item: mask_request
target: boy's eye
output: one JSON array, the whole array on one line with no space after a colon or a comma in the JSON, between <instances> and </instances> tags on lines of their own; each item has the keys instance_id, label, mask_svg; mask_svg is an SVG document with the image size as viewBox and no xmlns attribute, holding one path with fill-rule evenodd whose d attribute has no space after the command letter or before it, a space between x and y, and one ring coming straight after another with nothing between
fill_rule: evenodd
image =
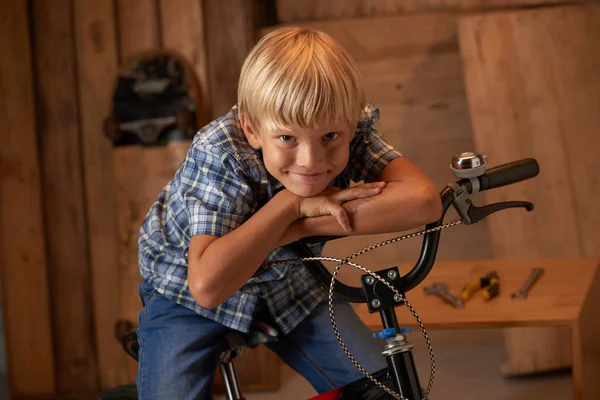
<instances>
[{"instance_id":1,"label":"boy's eye","mask_svg":"<svg viewBox=\"0 0 600 400\"><path fill-rule=\"evenodd\" d=\"M290 143L294 141L295 140L293 136L287 135L283 135L279 136L279 138L282 142L286 143Z\"/></svg>"},{"instance_id":2,"label":"boy's eye","mask_svg":"<svg viewBox=\"0 0 600 400\"><path fill-rule=\"evenodd\" d=\"M329 141L333 140L339 136L340 135L336 132L331 132L324 135L324 139L327 141Z\"/></svg>"}]
</instances>

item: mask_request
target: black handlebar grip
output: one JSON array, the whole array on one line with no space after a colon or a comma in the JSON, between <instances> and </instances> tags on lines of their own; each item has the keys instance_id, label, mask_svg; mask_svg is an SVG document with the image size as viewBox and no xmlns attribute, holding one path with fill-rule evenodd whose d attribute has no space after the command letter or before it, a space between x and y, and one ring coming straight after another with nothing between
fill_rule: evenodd
<instances>
[{"instance_id":1,"label":"black handlebar grip","mask_svg":"<svg viewBox=\"0 0 600 400\"><path fill-rule=\"evenodd\" d=\"M527 158L498 166L489 170L483 175L479 177L480 185L480 191L492 189L519 182L535 177L539 174L539 164L534 158Z\"/></svg>"}]
</instances>

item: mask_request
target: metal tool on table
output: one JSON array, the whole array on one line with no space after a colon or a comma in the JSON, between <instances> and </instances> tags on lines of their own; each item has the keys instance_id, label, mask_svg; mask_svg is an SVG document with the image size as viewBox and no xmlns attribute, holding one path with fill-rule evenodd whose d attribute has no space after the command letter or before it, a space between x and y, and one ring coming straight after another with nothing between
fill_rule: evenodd
<instances>
[{"instance_id":1,"label":"metal tool on table","mask_svg":"<svg viewBox=\"0 0 600 400\"><path fill-rule=\"evenodd\" d=\"M447 284L439 282L437 283L433 283L432 286L426 287L424 288L424 292L429 295L436 295L445 301L451 304L456 308L463 308L464 304L463 300L453 295L447 291Z\"/></svg>"},{"instance_id":2,"label":"metal tool on table","mask_svg":"<svg viewBox=\"0 0 600 400\"><path fill-rule=\"evenodd\" d=\"M461 299L465 302L469 301L477 291L481 290L481 295L484 300L488 301L498 296L499 294L499 277L496 271L492 271L476 279L467 284L463 289L461 293Z\"/></svg>"},{"instance_id":3,"label":"metal tool on table","mask_svg":"<svg viewBox=\"0 0 600 400\"><path fill-rule=\"evenodd\" d=\"M531 288L538 280L544 272L544 268L533 268L530 274L527 279L524 283L522 287L517 291L512 293L512 298L524 299L528 297L528 293Z\"/></svg>"}]
</instances>

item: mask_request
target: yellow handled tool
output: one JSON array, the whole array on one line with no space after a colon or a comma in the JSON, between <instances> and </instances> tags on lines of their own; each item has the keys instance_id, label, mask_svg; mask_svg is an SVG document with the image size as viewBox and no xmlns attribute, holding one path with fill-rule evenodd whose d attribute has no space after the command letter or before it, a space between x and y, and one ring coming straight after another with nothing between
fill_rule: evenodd
<instances>
[{"instance_id":1,"label":"yellow handled tool","mask_svg":"<svg viewBox=\"0 0 600 400\"><path fill-rule=\"evenodd\" d=\"M496 271L493 271L481 277L474 280L466 285L463 289L461 293L461 297L464 302L469 301L472 297L478 290L483 289L482 296L485 300L490 300L495 297L499 294L499 279Z\"/></svg>"}]
</instances>

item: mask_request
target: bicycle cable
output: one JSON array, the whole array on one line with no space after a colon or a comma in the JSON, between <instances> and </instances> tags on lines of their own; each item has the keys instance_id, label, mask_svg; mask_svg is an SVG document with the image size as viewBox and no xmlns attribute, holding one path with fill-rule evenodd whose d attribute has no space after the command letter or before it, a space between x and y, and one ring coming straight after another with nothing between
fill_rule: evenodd
<instances>
[{"instance_id":1,"label":"bicycle cable","mask_svg":"<svg viewBox=\"0 0 600 400\"><path fill-rule=\"evenodd\" d=\"M352 363L369 379L380 388L395 398L401 400L410 400L395 392L377 380L362 367L352 355L341 338L334 316L333 307L334 286L336 281L336 277L339 270L345 264L355 267L370 275L384 284L395 293L394 299L398 295L399 302L403 303L409 310L415 319L424 337L428 349L431 366L430 376L425 394L422 400L426 400L432 388L435 374L435 359L431 343L424 326L416 311L408 301L405 296L401 295L391 284L381 277L368 269L349 261L350 260L375 249L407 239L412 238L461 224L461 220L455 221L432 228L389 239L367 247L343 259L328 257L310 257L290 259L269 262L268 265L274 265L288 263L294 263L304 261L333 261L337 263L333 273L329 290L328 300L330 319L336 338L345 353Z\"/></svg>"}]
</instances>

